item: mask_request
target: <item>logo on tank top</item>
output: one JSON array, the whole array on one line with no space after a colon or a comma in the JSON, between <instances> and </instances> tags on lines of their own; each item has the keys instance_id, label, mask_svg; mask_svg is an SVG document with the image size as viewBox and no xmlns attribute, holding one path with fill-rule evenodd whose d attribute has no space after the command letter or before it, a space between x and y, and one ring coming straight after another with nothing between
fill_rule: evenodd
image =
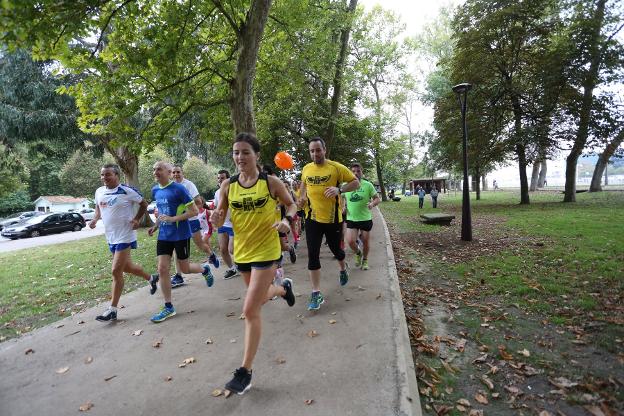
<instances>
[{"instance_id":1,"label":"logo on tank top","mask_svg":"<svg viewBox=\"0 0 624 416\"><path fill-rule=\"evenodd\" d=\"M328 182L331 177L331 175L326 175L328 176L310 176L306 177L306 183L313 185L319 185Z\"/></svg>"},{"instance_id":2,"label":"logo on tank top","mask_svg":"<svg viewBox=\"0 0 624 416\"><path fill-rule=\"evenodd\" d=\"M359 193L355 192L352 192L350 198L350 202L357 202L363 200L363 198Z\"/></svg>"},{"instance_id":3,"label":"logo on tank top","mask_svg":"<svg viewBox=\"0 0 624 416\"><path fill-rule=\"evenodd\" d=\"M240 200L231 200L230 204L233 209L238 210L242 210L247 212L264 207L268 201L269 197L269 195L255 199L251 197L244 197Z\"/></svg>"}]
</instances>

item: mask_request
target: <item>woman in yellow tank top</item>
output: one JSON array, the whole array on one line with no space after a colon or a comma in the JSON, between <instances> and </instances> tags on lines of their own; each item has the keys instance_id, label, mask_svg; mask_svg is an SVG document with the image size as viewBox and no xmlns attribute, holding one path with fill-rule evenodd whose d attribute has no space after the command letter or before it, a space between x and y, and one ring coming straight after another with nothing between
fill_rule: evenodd
<instances>
[{"instance_id":1,"label":"woman in yellow tank top","mask_svg":"<svg viewBox=\"0 0 624 416\"><path fill-rule=\"evenodd\" d=\"M261 307L269 299L275 296L280 296L286 300L289 306L293 306L295 302L291 279L285 279L282 286L272 285L277 265L281 257L281 252L278 232L286 233L290 231L289 221L296 213L297 209L290 194L279 178L262 174L258 168L260 145L255 136L248 133L241 133L236 136L233 146L233 158L239 173L223 182L220 189L219 205L210 217L214 227L221 226L225 218L225 213L229 207L234 233L234 255L237 267L241 273L248 288L244 302L245 328L244 356L241 367L235 370L233 379L224 386L230 391L242 394L251 387L252 363L258 348L261 334ZM275 212L277 198L287 206L287 213L283 220L276 219Z\"/></svg>"}]
</instances>

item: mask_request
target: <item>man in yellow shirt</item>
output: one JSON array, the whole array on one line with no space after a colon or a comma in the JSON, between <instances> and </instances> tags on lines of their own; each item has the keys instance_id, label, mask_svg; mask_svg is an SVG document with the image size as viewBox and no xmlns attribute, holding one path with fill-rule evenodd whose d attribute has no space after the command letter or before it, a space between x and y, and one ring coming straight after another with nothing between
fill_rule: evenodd
<instances>
[{"instance_id":1,"label":"man in yellow shirt","mask_svg":"<svg viewBox=\"0 0 624 416\"><path fill-rule=\"evenodd\" d=\"M348 281L347 266L345 262L345 251L341 249L342 233L342 211L340 205L340 193L356 190L359 186L359 181L347 167L339 163L325 158L326 150L324 139L316 136L309 141L309 150L312 161L303 168L302 173L301 195L298 201L299 208L307 204L305 215L305 225L308 254L308 267L310 278L312 282L312 292L307 310L318 310L324 299L320 291L321 266L320 261L320 249L324 235L331 251L339 262L340 268L340 285L344 286Z\"/></svg>"}]
</instances>

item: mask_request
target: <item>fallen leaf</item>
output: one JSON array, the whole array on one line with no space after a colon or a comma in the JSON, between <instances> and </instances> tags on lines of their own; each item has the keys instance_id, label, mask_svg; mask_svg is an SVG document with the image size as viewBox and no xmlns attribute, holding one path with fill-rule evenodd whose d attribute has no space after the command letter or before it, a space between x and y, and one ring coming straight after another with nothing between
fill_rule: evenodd
<instances>
[{"instance_id":1,"label":"fallen leaf","mask_svg":"<svg viewBox=\"0 0 624 416\"><path fill-rule=\"evenodd\" d=\"M594 416L606 416L604 412L597 406L593 405L589 406L584 406L584 408Z\"/></svg>"},{"instance_id":2,"label":"fallen leaf","mask_svg":"<svg viewBox=\"0 0 624 416\"><path fill-rule=\"evenodd\" d=\"M182 364L186 365L188 364L195 363L196 361L194 357L191 357L184 359Z\"/></svg>"},{"instance_id":3,"label":"fallen leaf","mask_svg":"<svg viewBox=\"0 0 624 416\"><path fill-rule=\"evenodd\" d=\"M276 360L277 363L280 364L284 364L286 361L286 359L282 357L278 357Z\"/></svg>"},{"instance_id":4,"label":"fallen leaf","mask_svg":"<svg viewBox=\"0 0 624 416\"><path fill-rule=\"evenodd\" d=\"M133 336L140 336L143 332L143 330L141 329L139 330L137 330L132 333Z\"/></svg>"},{"instance_id":5,"label":"fallen leaf","mask_svg":"<svg viewBox=\"0 0 624 416\"><path fill-rule=\"evenodd\" d=\"M487 386L489 390L494 390L494 385L490 379L486 376L484 375L480 377L480 380Z\"/></svg>"},{"instance_id":6,"label":"fallen leaf","mask_svg":"<svg viewBox=\"0 0 624 416\"><path fill-rule=\"evenodd\" d=\"M503 345L499 345L498 347L500 355L502 359L508 361L513 360L513 356L506 351L506 347Z\"/></svg>"},{"instance_id":7,"label":"fallen leaf","mask_svg":"<svg viewBox=\"0 0 624 416\"><path fill-rule=\"evenodd\" d=\"M226 389L225 391L224 389L224 397L227 398L233 393L231 391Z\"/></svg>"},{"instance_id":8,"label":"fallen leaf","mask_svg":"<svg viewBox=\"0 0 624 416\"><path fill-rule=\"evenodd\" d=\"M57 375L58 374L62 374L66 373L69 369L69 367L63 367L56 370Z\"/></svg>"},{"instance_id":9,"label":"fallen leaf","mask_svg":"<svg viewBox=\"0 0 624 416\"><path fill-rule=\"evenodd\" d=\"M463 406L467 407L471 407L471 404L467 399L461 398L462 399L458 399L456 403Z\"/></svg>"},{"instance_id":10,"label":"fallen leaf","mask_svg":"<svg viewBox=\"0 0 624 416\"><path fill-rule=\"evenodd\" d=\"M89 402L88 402L80 406L79 407L79 411L84 412L84 411L88 411L93 407L94 407L93 403Z\"/></svg>"},{"instance_id":11,"label":"fallen leaf","mask_svg":"<svg viewBox=\"0 0 624 416\"><path fill-rule=\"evenodd\" d=\"M86 322L84 320L80 320L79 322L78 320L78 324L83 324Z\"/></svg>"},{"instance_id":12,"label":"fallen leaf","mask_svg":"<svg viewBox=\"0 0 624 416\"><path fill-rule=\"evenodd\" d=\"M514 386L505 386L504 389L510 393L510 394L515 396L518 395L522 394L522 391L518 388Z\"/></svg>"},{"instance_id":13,"label":"fallen leaf","mask_svg":"<svg viewBox=\"0 0 624 416\"><path fill-rule=\"evenodd\" d=\"M240 320L245 320L245 318L246 318L244 313L242 313L239 317Z\"/></svg>"},{"instance_id":14,"label":"fallen leaf","mask_svg":"<svg viewBox=\"0 0 624 416\"><path fill-rule=\"evenodd\" d=\"M382 294L380 292L376 297L376 299L381 299L382 298Z\"/></svg>"},{"instance_id":15,"label":"fallen leaf","mask_svg":"<svg viewBox=\"0 0 624 416\"><path fill-rule=\"evenodd\" d=\"M488 358L488 354L486 353L482 353L481 355L473 360L472 363L482 363L486 362L487 358Z\"/></svg>"},{"instance_id":16,"label":"fallen leaf","mask_svg":"<svg viewBox=\"0 0 624 416\"><path fill-rule=\"evenodd\" d=\"M109 381L116 377L117 377L117 375L114 375L110 376L104 379L104 381Z\"/></svg>"},{"instance_id":17,"label":"fallen leaf","mask_svg":"<svg viewBox=\"0 0 624 416\"><path fill-rule=\"evenodd\" d=\"M567 388L574 387L578 385L578 383L574 382L572 382L566 378L564 377L557 377L559 378L551 379L549 377L548 381L552 384L561 389Z\"/></svg>"},{"instance_id":18,"label":"fallen leaf","mask_svg":"<svg viewBox=\"0 0 624 416\"><path fill-rule=\"evenodd\" d=\"M472 409L469 414L469 416L483 416L484 414L483 410L479 409Z\"/></svg>"},{"instance_id":19,"label":"fallen leaf","mask_svg":"<svg viewBox=\"0 0 624 416\"><path fill-rule=\"evenodd\" d=\"M465 412L467 410L464 406L460 405L456 405L456 409L461 412Z\"/></svg>"},{"instance_id":20,"label":"fallen leaf","mask_svg":"<svg viewBox=\"0 0 624 416\"><path fill-rule=\"evenodd\" d=\"M166 376L165 379L165 381L172 381L173 378L170 376Z\"/></svg>"},{"instance_id":21,"label":"fallen leaf","mask_svg":"<svg viewBox=\"0 0 624 416\"><path fill-rule=\"evenodd\" d=\"M500 395L500 393L496 392L491 394L492 398L497 399Z\"/></svg>"},{"instance_id":22,"label":"fallen leaf","mask_svg":"<svg viewBox=\"0 0 624 416\"><path fill-rule=\"evenodd\" d=\"M86 357L86 358L84 362L86 364L91 364L89 363L93 362L93 357L90 356Z\"/></svg>"},{"instance_id":23,"label":"fallen leaf","mask_svg":"<svg viewBox=\"0 0 624 416\"><path fill-rule=\"evenodd\" d=\"M213 340L211 338L207 338L209 339L206 339L205 343L208 344L213 344Z\"/></svg>"},{"instance_id":24,"label":"fallen leaf","mask_svg":"<svg viewBox=\"0 0 624 416\"><path fill-rule=\"evenodd\" d=\"M463 338L461 338L455 345L455 349L460 352L464 352L465 347L467 340Z\"/></svg>"},{"instance_id":25,"label":"fallen leaf","mask_svg":"<svg viewBox=\"0 0 624 416\"><path fill-rule=\"evenodd\" d=\"M230 317L235 316L235 312L230 312L226 314L226 317Z\"/></svg>"},{"instance_id":26,"label":"fallen leaf","mask_svg":"<svg viewBox=\"0 0 624 416\"><path fill-rule=\"evenodd\" d=\"M238 341L235 339L230 339L230 343L235 343Z\"/></svg>"},{"instance_id":27,"label":"fallen leaf","mask_svg":"<svg viewBox=\"0 0 624 416\"><path fill-rule=\"evenodd\" d=\"M518 351L517 352L525 357L530 357L530 352L526 349L522 349L524 350Z\"/></svg>"},{"instance_id":28,"label":"fallen leaf","mask_svg":"<svg viewBox=\"0 0 624 416\"><path fill-rule=\"evenodd\" d=\"M34 351L32 348L29 348L25 350L25 355L31 354L35 352Z\"/></svg>"},{"instance_id":29,"label":"fallen leaf","mask_svg":"<svg viewBox=\"0 0 624 416\"><path fill-rule=\"evenodd\" d=\"M310 405L314 403L314 400L312 399L307 399L304 401L306 405Z\"/></svg>"},{"instance_id":30,"label":"fallen leaf","mask_svg":"<svg viewBox=\"0 0 624 416\"><path fill-rule=\"evenodd\" d=\"M218 389L216 389L212 391L211 395L214 397L218 397L224 394L222 390Z\"/></svg>"},{"instance_id":31,"label":"fallen leaf","mask_svg":"<svg viewBox=\"0 0 624 416\"><path fill-rule=\"evenodd\" d=\"M158 348L162 345L163 339L162 337L160 340L157 340L152 343L152 347L154 348Z\"/></svg>"},{"instance_id":32,"label":"fallen leaf","mask_svg":"<svg viewBox=\"0 0 624 416\"><path fill-rule=\"evenodd\" d=\"M452 407L445 405L433 405L434 409L436 412L438 416L442 416L448 414L452 409Z\"/></svg>"},{"instance_id":33,"label":"fallen leaf","mask_svg":"<svg viewBox=\"0 0 624 416\"><path fill-rule=\"evenodd\" d=\"M549 412L545 410L542 410L539 414L538 416L551 416L553 415Z\"/></svg>"},{"instance_id":34,"label":"fallen leaf","mask_svg":"<svg viewBox=\"0 0 624 416\"><path fill-rule=\"evenodd\" d=\"M310 330L307 334L308 337L312 338L318 336L318 334L316 330Z\"/></svg>"},{"instance_id":35,"label":"fallen leaf","mask_svg":"<svg viewBox=\"0 0 624 416\"><path fill-rule=\"evenodd\" d=\"M482 404L487 404L489 403L487 399L483 394L479 393L476 393L474 397L476 401Z\"/></svg>"},{"instance_id":36,"label":"fallen leaf","mask_svg":"<svg viewBox=\"0 0 624 416\"><path fill-rule=\"evenodd\" d=\"M330 325L331 324L335 324L337 321L333 319L332 319L328 321Z\"/></svg>"},{"instance_id":37,"label":"fallen leaf","mask_svg":"<svg viewBox=\"0 0 624 416\"><path fill-rule=\"evenodd\" d=\"M365 287L359 286L357 288L358 291L364 291L367 289L363 288Z\"/></svg>"}]
</instances>

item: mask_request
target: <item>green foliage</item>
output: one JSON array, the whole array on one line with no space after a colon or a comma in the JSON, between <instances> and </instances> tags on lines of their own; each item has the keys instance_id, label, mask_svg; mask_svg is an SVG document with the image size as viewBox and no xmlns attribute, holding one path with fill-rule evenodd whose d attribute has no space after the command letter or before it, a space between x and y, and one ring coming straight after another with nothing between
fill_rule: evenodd
<instances>
[{"instance_id":1,"label":"green foliage","mask_svg":"<svg viewBox=\"0 0 624 416\"><path fill-rule=\"evenodd\" d=\"M139 190L146 200L151 200L151 190L155 183L153 175L153 165L158 161L166 161L172 163L173 160L170 154L161 146L157 146L152 152L142 155L139 159Z\"/></svg>"},{"instance_id":2,"label":"green foliage","mask_svg":"<svg viewBox=\"0 0 624 416\"><path fill-rule=\"evenodd\" d=\"M87 197L92 198L96 189L101 186L100 175L100 168L104 163L102 158L96 158L90 151L77 150L65 163L60 172L59 177L61 185L61 192L65 195L69 195L77 197Z\"/></svg>"},{"instance_id":3,"label":"green foliage","mask_svg":"<svg viewBox=\"0 0 624 416\"><path fill-rule=\"evenodd\" d=\"M218 171L216 167L207 164L198 158L196 157L192 157L185 161L182 168L185 178L186 178L195 184L200 194L206 198L216 190L217 186L216 176Z\"/></svg>"},{"instance_id":4,"label":"green foliage","mask_svg":"<svg viewBox=\"0 0 624 416\"><path fill-rule=\"evenodd\" d=\"M25 189L21 189L14 192L8 194L0 198L0 217L8 215L21 211L32 210L34 206L29 196L27 191Z\"/></svg>"}]
</instances>

